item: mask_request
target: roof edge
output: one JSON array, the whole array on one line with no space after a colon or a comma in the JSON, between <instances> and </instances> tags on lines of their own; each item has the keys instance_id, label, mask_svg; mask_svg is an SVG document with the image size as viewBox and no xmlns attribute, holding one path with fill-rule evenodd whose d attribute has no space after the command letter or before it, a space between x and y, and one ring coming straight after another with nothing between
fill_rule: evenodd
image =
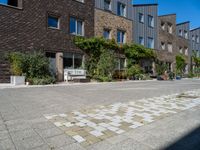
<instances>
[{"instance_id":1,"label":"roof edge","mask_svg":"<svg viewBox=\"0 0 200 150\"><path fill-rule=\"evenodd\" d=\"M157 6L159 4L157 3L154 3L150 4L133 4L133 7L137 7L146 6Z\"/></svg>"},{"instance_id":2,"label":"roof edge","mask_svg":"<svg viewBox=\"0 0 200 150\"><path fill-rule=\"evenodd\" d=\"M184 22L176 24L176 25L180 25L190 23L190 21L185 21L187 22Z\"/></svg>"},{"instance_id":3,"label":"roof edge","mask_svg":"<svg viewBox=\"0 0 200 150\"><path fill-rule=\"evenodd\" d=\"M177 14L175 13L173 13L171 14L159 15L158 17L170 16L175 15Z\"/></svg>"}]
</instances>

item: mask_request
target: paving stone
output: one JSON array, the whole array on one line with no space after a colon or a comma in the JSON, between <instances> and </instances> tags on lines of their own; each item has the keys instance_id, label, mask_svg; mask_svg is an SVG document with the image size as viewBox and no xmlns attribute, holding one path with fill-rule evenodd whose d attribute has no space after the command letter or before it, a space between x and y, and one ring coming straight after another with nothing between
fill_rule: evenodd
<instances>
[{"instance_id":1,"label":"paving stone","mask_svg":"<svg viewBox=\"0 0 200 150\"><path fill-rule=\"evenodd\" d=\"M31 126L35 129L39 129L43 130L46 129L55 128L55 127L52 123L48 122L39 122L41 123L36 123Z\"/></svg>"},{"instance_id":2,"label":"paving stone","mask_svg":"<svg viewBox=\"0 0 200 150\"><path fill-rule=\"evenodd\" d=\"M15 150L15 146L14 145L10 139L2 139L4 140L0 140L0 150Z\"/></svg>"},{"instance_id":3,"label":"paving stone","mask_svg":"<svg viewBox=\"0 0 200 150\"><path fill-rule=\"evenodd\" d=\"M32 129L25 129L27 130L14 131L10 132L10 134L12 138L14 141L23 140L30 137L35 137L39 135Z\"/></svg>"},{"instance_id":4,"label":"paving stone","mask_svg":"<svg viewBox=\"0 0 200 150\"><path fill-rule=\"evenodd\" d=\"M58 128L49 128L51 129L46 129L42 130L38 129L36 130L39 135L44 138L52 137L55 136L63 134L64 132Z\"/></svg>"},{"instance_id":5,"label":"paving stone","mask_svg":"<svg viewBox=\"0 0 200 150\"><path fill-rule=\"evenodd\" d=\"M79 135L75 135L74 137L73 135L73 139L74 139L79 143L81 143L87 140L85 139Z\"/></svg>"},{"instance_id":6,"label":"paving stone","mask_svg":"<svg viewBox=\"0 0 200 150\"><path fill-rule=\"evenodd\" d=\"M79 145L80 144L74 143L69 145L68 145L58 148L58 150L86 150L86 149ZM57 149L56 148L56 150L57 150Z\"/></svg>"},{"instance_id":7,"label":"paving stone","mask_svg":"<svg viewBox=\"0 0 200 150\"><path fill-rule=\"evenodd\" d=\"M14 143L16 146L18 150L24 150L36 148L41 146L45 144L43 140L40 138L42 137L36 136L33 137L25 138L21 140L15 140Z\"/></svg>"},{"instance_id":8,"label":"paving stone","mask_svg":"<svg viewBox=\"0 0 200 150\"><path fill-rule=\"evenodd\" d=\"M0 140L7 139L9 138L9 134L7 130L3 130L5 131L0 131Z\"/></svg>"},{"instance_id":9,"label":"paving stone","mask_svg":"<svg viewBox=\"0 0 200 150\"><path fill-rule=\"evenodd\" d=\"M17 125L13 125L7 126L7 127L10 133L11 132L18 131L22 130L31 129L31 126L28 124L15 124Z\"/></svg>"},{"instance_id":10,"label":"paving stone","mask_svg":"<svg viewBox=\"0 0 200 150\"><path fill-rule=\"evenodd\" d=\"M62 147L62 146L70 144L75 143L75 140L70 137L66 136L68 135L63 134L61 135L60 135L48 138L45 138L45 140L50 146L55 148Z\"/></svg>"}]
</instances>

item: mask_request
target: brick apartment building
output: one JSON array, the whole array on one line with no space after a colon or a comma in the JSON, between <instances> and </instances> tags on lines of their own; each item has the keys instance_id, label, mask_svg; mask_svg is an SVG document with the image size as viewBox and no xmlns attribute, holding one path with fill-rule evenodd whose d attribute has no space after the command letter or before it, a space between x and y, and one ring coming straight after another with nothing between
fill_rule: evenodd
<instances>
[{"instance_id":1,"label":"brick apartment building","mask_svg":"<svg viewBox=\"0 0 200 150\"><path fill-rule=\"evenodd\" d=\"M80 67L82 65L83 55L82 51L81 51L75 47L72 41L73 37L77 35L88 37L94 37L94 7L95 3L94 0L68 0L64 1L48 0L39 0L35 1L27 0L8 0L0 4L0 51L1 55L6 52L16 51L27 52L31 52L35 50L42 50L46 53L48 57L51 57L51 62L54 63L55 68L54 69L57 76L58 80L63 81L63 68L69 67L74 68ZM0 64L0 82L9 82L9 72L7 62L2 61L2 58Z\"/></svg>"},{"instance_id":2,"label":"brick apartment building","mask_svg":"<svg viewBox=\"0 0 200 150\"><path fill-rule=\"evenodd\" d=\"M187 61L186 74L190 68L192 50L195 50L200 56L200 46L199 42L200 32L200 28L190 30L190 23L187 22L176 24L176 15L173 14L158 16L158 4L145 4L133 5L131 0L74 0L60 1L50 0L46 1L42 0L34 1L26 0L5 0L0 2L0 18L1 22L0 27L0 82L9 82L9 64L1 58L5 53L15 51L28 52L32 52L35 50L40 50L44 51L49 59L53 71L57 77L58 81L63 81L63 70L66 68L80 68L84 63L84 53L74 45L72 40L76 35L87 37L91 37L95 36L99 37L103 37L107 39L114 39L120 44L133 42L155 50L158 55L158 60L169 65L169 70L175 71L175 56L180 53L184 54ZM155 62L144 60L142 66L148 74L150 72L155 72ZM122 70L124 69L126 62L125 56L121 53L118 54L118 64L117 69Z\"/></svg>"}]
</instances>

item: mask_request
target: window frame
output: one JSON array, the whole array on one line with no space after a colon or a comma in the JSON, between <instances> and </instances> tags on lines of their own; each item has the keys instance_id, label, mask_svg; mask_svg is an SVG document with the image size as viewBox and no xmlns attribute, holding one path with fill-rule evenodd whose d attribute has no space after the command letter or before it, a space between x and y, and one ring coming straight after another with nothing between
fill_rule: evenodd
<instances>
[{"instance_id":1,"label":"window frame","mask_svg":"<svg viewBox=\"0 0 200 150\"><path fill-rule=\"evenodd\" d=\"M70 16L69 19L69 33L72 35L81 36L85 36L85 24L83 20L81 19L79 19L73 16ZM72 33L71 30L71 19L74 19L75 21L75 32ZM82 29L82 34L78 34L78 22L81 22L82 24L82 28L81 31Z\"/></svg>"},{"instance_id":2,"label":"window frame","mask_svg":"<svg viewBox=\"0 0 200 150\"><path fill-rule=\"evenodd\" d=\"M60 20L61 20L59 15L54 14L52 13L48 13L47 16L47 28L52 29L60 30ZM49 26L49 17L54 18L58 19L57 20L57 27Z\"/></svg>"},{"instance_id":3,"label":"window frame","mask_svg":"<svg viewBox=\"0 0 200 150\"><path fill-rule=\"evenodd\" d=\"M154 28L155 27L154 18L152 15L148 15L148 26L152 28ZM150 20L151 18L151 22Z\"/></svg>"}]
</instances>

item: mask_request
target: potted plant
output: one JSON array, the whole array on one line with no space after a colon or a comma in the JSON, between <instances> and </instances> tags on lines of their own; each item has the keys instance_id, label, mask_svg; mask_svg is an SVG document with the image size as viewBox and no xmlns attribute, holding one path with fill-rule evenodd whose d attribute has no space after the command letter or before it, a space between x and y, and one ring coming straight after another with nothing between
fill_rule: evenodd
<instances>
[{"instance_id":1,"label":"potted plant","mask_svg":"<svg viewBox=\"0 0 200 150\"><path fill-rule=\"evenodd\" d=\"M25 76L23 76L22 68L23 62L23 55L20 53L15 52L11 53L8 55L8 59L10 63L11 67L11 74L12 74L10 78L10 83L13 85L25 85Z\"/></svg>"}]
</instances>

